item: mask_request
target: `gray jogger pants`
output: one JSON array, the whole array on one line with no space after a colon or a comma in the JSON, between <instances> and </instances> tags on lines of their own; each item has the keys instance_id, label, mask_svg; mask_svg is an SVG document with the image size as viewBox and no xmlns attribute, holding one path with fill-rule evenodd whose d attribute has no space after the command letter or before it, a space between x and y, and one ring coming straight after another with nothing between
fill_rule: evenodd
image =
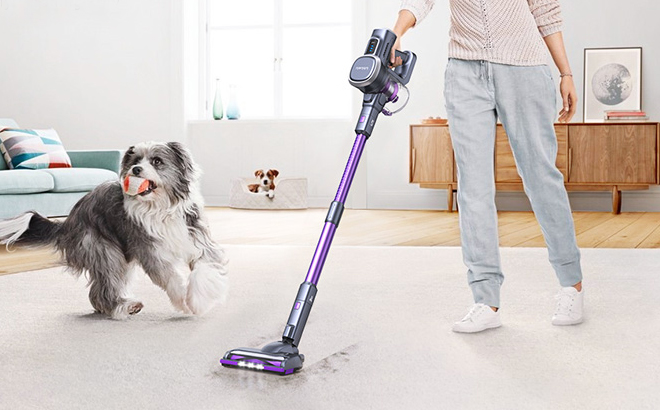
<instances>
[{"instance_id":1,"label":"gray jogger pants","mask_svg":"<svg viewBox=\"0 0 660 410\"><path fill-rule=\"evenodd\" d=\"M577 246L572 215L561 172L556 167L557 142L553 124L556 117L556 89L549 66L513 66L480 61L449 59L445 76L445 97L451 137L457 166L459 219L463 257L468 270L468 282L472 290L475 302L500 307L500 288L504 278L500 263L497 217L495 202L494 150L496 122L499 117L508 135L518 171L536 217L541 227L549 253L549 259L562 287L572 286L582 280L579 250Z\"/></svg>"}]
</instances>

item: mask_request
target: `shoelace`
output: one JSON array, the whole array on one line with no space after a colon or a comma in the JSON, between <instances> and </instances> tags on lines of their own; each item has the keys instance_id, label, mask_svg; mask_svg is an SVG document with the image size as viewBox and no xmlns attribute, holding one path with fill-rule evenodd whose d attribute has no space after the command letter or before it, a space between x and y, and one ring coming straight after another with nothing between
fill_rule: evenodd
<instances>
[{"instance_id":1,"label":"shoelace","mask_svg":"<svg viewBox=\"0 0 660 410\"><path fill-rule=\"evenodd\" d=\"M472 319L472 318L477 316L481 314L483 310L486 306L482 305L473 305L469 312L468 313L462 320L464 322Z\"/></svg>"},{"instance_id":2,"label":"shoelace","mask_svg":"<svg viewBox=\"0 0 660 410\"><path fill-rule=\"evenodd\" d=\"M569 315L570 309L572 307L574 300L574 295L560 291L554 298L558 301L555 313L555 315Z\"/></svg>"}]
</instances>

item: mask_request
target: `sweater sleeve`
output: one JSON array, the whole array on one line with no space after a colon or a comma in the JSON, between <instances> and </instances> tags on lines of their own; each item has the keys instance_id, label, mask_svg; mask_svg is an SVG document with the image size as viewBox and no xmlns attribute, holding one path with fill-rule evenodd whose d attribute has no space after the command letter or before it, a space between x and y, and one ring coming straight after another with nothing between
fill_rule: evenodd
<instances>
[{"instance_id":1,"label":"sweater sleeve","mask_svg":"<svg viewBox=\"0 0 660 410\"><path fill-rule=\"evenodd\" d=\"M400 10L407 10L411 12L414 16L416 20L415 25L419 24L429 13L434 6L435 0L402 0Z\"/></svg>"},{"instance_id":2,"label":"sweater sleeve","mask_svg":"<svg viewBox=\"0 0 660 410\"><path fill-rule=\"evenodd\" d=\"M555 33L561 31L563 22L559 0L528 0L529 7L541 34L544 37Z\"/></svg>"}]
</instances>

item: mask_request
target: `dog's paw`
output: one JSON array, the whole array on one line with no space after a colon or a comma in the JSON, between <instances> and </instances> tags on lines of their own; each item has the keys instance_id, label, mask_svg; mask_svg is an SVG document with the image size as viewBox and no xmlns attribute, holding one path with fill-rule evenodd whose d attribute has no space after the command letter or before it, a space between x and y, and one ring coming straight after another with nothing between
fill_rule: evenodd
<instances>
[{"instance_id":1,"label":"dog's paw","mask_svg":"<svg viewBox=\"0 0 660 410\"><path fill-rule=\"evenodd\" d=\"M273 199L274 197L274 192L272 191L268 191L268 195L267 193L268 198Z\"/></svg>"},{"instance_id":2,"label":"dog's paw","mask_svg":"<svg viewBox=\"0 0 660 410\"><path fill-rule=\"evenodd\" d=\"M184 297L175 299L171 299L172 304L177 310L186 314L192 314L194 313L188 306Z\"/></svg>"},{"instance_id":3,"label":"dog's paw","mask_svg":"<svg viewBox=\"0 0 660 410\"><path fill-rule=\"evenodd\" d=\"M173 277L168 283L166 288L166 292L171 302L175 309L186 314L192 314L186 303L186 286L179 277Z\"/></svg>"},{"instance_id":4,"label":"dog's paw","mask_svg":"<svg viewBox=\"0 0 660 410\"><path fill-rule=\"evenodd\" d=\"M207 267L202 267L197 269L193 270L187 292L186 302L193 314L200 315L204 314L219 302L223 301L227 294L228 282L227 276L222 274L217 270Z\"/></svg>"},{"instance_id":5,"label":"dog's paw","mask_svg":"<svg viewBox=\"0 0 660 410\"><path fill-rule=\"evenodd\" d=\"M132 300L125 300L117 305L113 310L111 314L111 317L116 320L125 320L130 315L134 315L139 313L143 309L144 305L140 301Z\"/></svg>"},{"instance_id":6,"label":"dog's paw","mask_svg":"<svg viewBox=\"0 0 660 410\"><path fill-rule=\"evenodd\" d=\"M128 310L128 314L130 315L134 315L140 312L144 306L142 303L138 301L130 304L129 303Z\"/></svg>"},{"instance_id":7,"label":"dog's paw","mask_svg":"<svg viewBox=\"0 0 660 410\"><path fill-rule=\"evenodd\" d=\"M248 190L253 193L258 193L259 191L259 184L251 184L247 186Z\"/></svg>"}]
</instances>

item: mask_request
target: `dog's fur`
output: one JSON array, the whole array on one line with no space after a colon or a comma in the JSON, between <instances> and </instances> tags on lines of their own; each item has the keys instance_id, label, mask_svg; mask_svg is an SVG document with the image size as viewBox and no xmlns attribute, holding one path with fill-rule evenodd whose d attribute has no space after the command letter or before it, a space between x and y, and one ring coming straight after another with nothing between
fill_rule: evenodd
<instances>
[{"instance_id":1,"label":"dog's fur","mask_svg":"<svg viewBox=\"0 0 660 410\"><path fill-rule=\"evenodd\" d=\"M224 252L214 243L203 215L203 202L197 186L199 172L188 150L178 142L163 143L147 142L129 148L122 160L120 176L122 182L127 175L135 175L150 180L150 190L134 197L124 193L119 182L110 182L100 185L78 202L64 222L51 221L34 212L28 212L10 220L0 221L0 244L34 247L53 247L60 252L63 262L76 277L86 273L89 280L89 300L96 311L120 320L143 309L141 302L131 297L128 290L134 267L140 266L154 283L165 290L174 306L184 313L202 314L225 296L227 288L226 263Z\"/></svg>"},{"instance_id":2,"label":"dog's fur","mask_svg":"<svg viewBox=\"0 0 660 410\"><path fill-rule=\"evenodd\" d=\"M279 171L275 169L269 169L265 174L263 170L255 170L255 177L261 181L257 184L252 184L248 185L248 191L255 193L262 193L272 199L274 196L275 185L274 180L279 174Z\"/></svg>"}]
</instances>

